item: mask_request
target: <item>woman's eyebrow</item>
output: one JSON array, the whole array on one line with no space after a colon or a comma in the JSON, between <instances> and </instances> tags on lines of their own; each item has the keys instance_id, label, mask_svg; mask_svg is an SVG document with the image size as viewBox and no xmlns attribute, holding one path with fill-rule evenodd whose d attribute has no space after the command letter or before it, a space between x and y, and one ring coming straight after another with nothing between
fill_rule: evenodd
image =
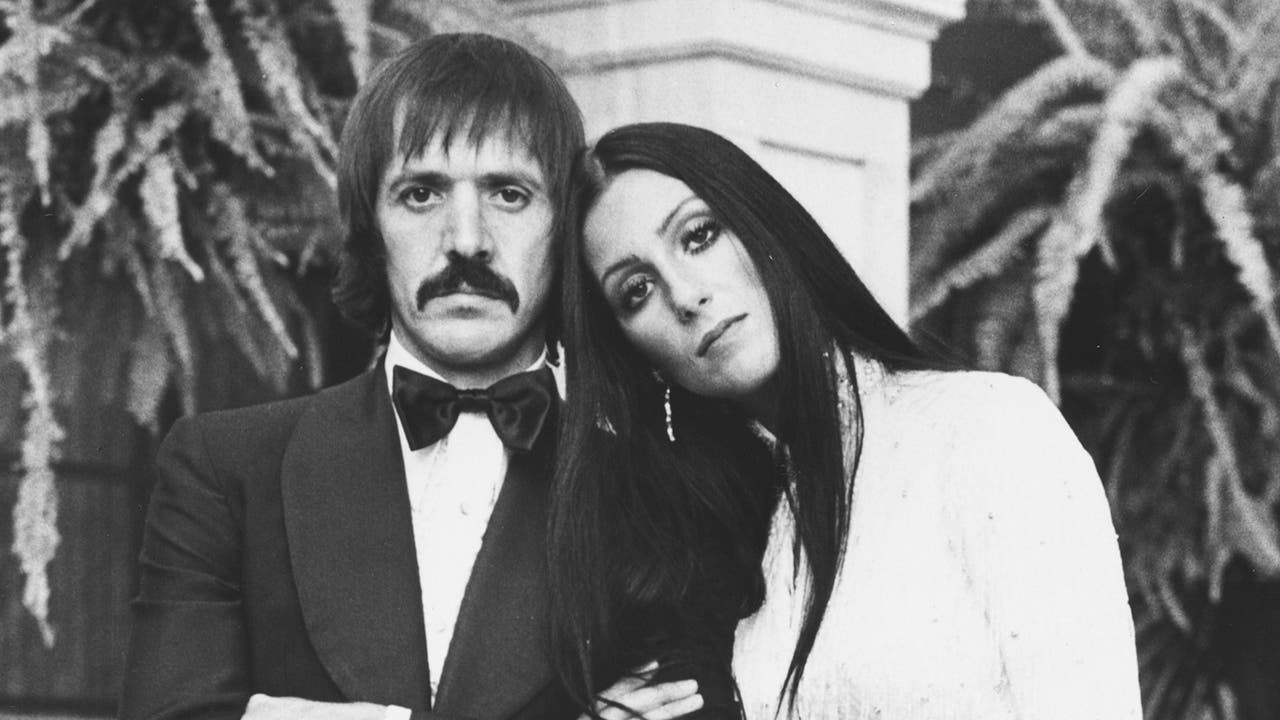
<instances>
[{"instance_id":1,"label":"woman's eyebrow","mask_svg":"<svg viewBox=\"0 0 1280 720\"><path fill-rule=\"evenodd\" d=\"M669 226L674 219L686 205L699 200L698 195L692 195L687 198L676 205L664 219L657 229L656 234L662 236L666 234Z\"/></svg>"},{"instance_id":2,"label":"woman's eyebrow","mask_svg":"<svg viewBox=\"0 0 1280 720\"><path fill-rule=\"evenodd\" d=\"M601 287L605 287L610 276L617 272L640 263L641 261L639 257L633 254L628 254L608 266L599 279Z\"/></svg>"}]
</instances>

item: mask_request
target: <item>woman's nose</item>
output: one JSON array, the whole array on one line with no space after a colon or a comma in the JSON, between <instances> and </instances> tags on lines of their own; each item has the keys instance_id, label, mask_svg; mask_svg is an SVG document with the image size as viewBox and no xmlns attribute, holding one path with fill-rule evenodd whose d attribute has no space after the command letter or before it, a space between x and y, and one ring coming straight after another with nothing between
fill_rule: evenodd
<instances>
[{"instance_id":1,"label":"woman's nose","mask_svg":"<svg viewBox=\"0 0 1280 720\"><path fill-rule=\"evenodd\" d=\"M711 294L707 285L696 278L690 278L677 276L669 280L669 290L673 309L678 319L682 322L689 322L696 318L705 306L710 302Z\"/></svg>"}]
</instances>

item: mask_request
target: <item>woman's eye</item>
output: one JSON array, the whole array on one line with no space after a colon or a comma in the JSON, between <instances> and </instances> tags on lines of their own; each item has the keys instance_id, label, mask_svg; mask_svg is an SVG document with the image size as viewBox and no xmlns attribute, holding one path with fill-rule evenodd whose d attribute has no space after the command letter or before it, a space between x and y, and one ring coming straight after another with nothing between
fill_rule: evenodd
<instances>
[{"instance_id":1,"label":"woman's eye","mask_svg":"<svg viewBox=\"0 0 1280 720\"><path fill-rule=\"evenodd\" d=\"M506 187L498 190L494 195L501 205L517 208L521 208L527 205L529 201L528 195L523 191L517 188L511 187Z\"/></svg>"},{"instance_id":2,"label":"woman's eye","mask_svg":"<svg viewBox=\"0 0 1280 720\"><path fill-rule=\"evenodd\" d=\"M691 254L696 254L708 248L718 240L722 229L717 223L710 221L704 221L687 231L682 239L685 250Z\"/></svg>"},{"instance_id":3,"label":"woman's eye","mask_svg":"<svg viewBox=\"0 0 1280 720\"><path fill-rule=\"evenodd\" d=\"M621 288L619 304L624 311L634 311L640 307L652 291L653 283L647 276L636 276L625 283Z\"/></svg>"}]
</instances>

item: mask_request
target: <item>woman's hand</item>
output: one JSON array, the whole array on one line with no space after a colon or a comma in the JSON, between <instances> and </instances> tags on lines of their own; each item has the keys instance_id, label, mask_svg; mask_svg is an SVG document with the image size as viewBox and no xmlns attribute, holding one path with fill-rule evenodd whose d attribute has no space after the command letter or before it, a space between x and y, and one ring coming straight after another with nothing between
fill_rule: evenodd
<instances>
[{"instance_id":1,"label":"woman's hand","mask_svg":"<svg viewBox=\"0 0 1280 720\"><path fill-rule=\"evenodd\" d=\"M655 661L627 675L596 697L595 712L605 720L673 720L702 708L704 698L699 694L697 681L692 679L648 685L659 664ZM588 720L588 716L584 714L578 720Z\"/></svg>"}]
</instances>

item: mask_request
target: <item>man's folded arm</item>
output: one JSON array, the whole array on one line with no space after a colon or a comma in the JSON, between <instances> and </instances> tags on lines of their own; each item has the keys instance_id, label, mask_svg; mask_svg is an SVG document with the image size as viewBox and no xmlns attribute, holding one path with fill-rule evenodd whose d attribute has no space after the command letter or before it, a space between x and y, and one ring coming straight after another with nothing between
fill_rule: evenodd
<instances>
[{"instance_id":1,"label":"man's folded arm","mask_svg":"<svg viewBox=\"0 0 1280 720\"><path fill-rule=\"evenodd\" d=\"M155 462L157 482L151 496L139 559L139 593L131 605L133 623L119 711L123 720L232 720L283 717L335 720L356 720L374 714L373 720L467 720L428 711L362 703L333 703L255 694L250 672L250 651L241 591L242 518L239 489L227 485L206 448L200 420L185 418L177 422L161 446Z\"/></svg>"},{"instance_id":2,"label":"man's folded arm","mask_svg":"<svg viewBox=\"0 0 1280 720\"><path fill-rule=\"evenodd\" d=\"M127 657L120 711L121 718L224 718L235 720L242 715L250 694L248 649L240 586L240 533L236 512L205 448L197 421L181 418L164 441L156 459L157 478L147 515L139 561L139 592L132 605L133 628Z\"/></svg>"}]
</instances>

